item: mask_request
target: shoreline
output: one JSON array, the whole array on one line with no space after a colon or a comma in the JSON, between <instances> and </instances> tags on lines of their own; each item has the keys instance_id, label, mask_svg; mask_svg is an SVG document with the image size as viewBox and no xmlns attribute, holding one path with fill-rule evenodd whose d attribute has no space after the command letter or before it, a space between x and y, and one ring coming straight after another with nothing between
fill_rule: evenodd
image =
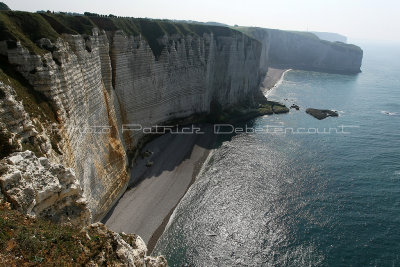
<instances>
[{"instance_id":1,"label":"shoreline","mask_svg":"<svg viewBox=\"0 0 400 267\"><path fill-rule=\"evenodd\" d=\"M141 151L154 151L153 155L148 158L139 158L132 170L128 189L116 203L103 220L108 227L117 232L134 233L142 237L148 248L148 254L150 255L169 222L176 207L195 181L215 146L217 136L207 130L205 135L175 135L167 134L157 138L146 145ZM285 74L291 69L279 69L269 68L261 89L265 96L281 83ZM149 169L146 165L148 161L155 162ZM204 128L210 127L203 124Z\"/></svg>"},{"instance_id":2,"label":"shoreline","mask_svg":"<svg viewBox=\"0 0 400 267\"><path fill-rule=\"evenodd\" d=\"M147 244L148 251L148 255L151 255L160 237L163 233L169 222L177 206L188 191L193 183L195 182L197 177L200 173L204 165L211 154L211 153L214 148L211 148L206 150L201 158L197 161L193 170L192 177L192 178L189 185L182 196L176 204L169 212L162 222L162 223L154 232L150 238L149 242Z\"/></svg>"},{"instance_id":3,"label":"shoreline","mask_svg":"<svg viewBox=\"0 0 400 267\"><path fill-rule=\"evenodd\" d=\"M147 144L141 151L150 151L154 152L150 156L138 158L131 171L131 179L128 186L128 189L112 208L103 221L109 228L117 232L134 233L142 237L148 247L149 254L153 249L158 239L163 232L173 211L182 198L195 180L204 162L215 145L216 137L213 133L210 125L202 125L200 126L205 134L187 134L183 135L171 134L166 134L155 139ZM145 166L150 162L154 163L149 167Z\"/></svg>"},{"instance_id":4,"label":"shoreline","mask_svg":"<svg viewBox=\"0 0 400 267\"><path fill-rule=\"evenodd\" d=\"M267 98L272 91L272 90L277 87L282 83L287 72L291 71L293 69L282 69L272 68L268 68L268 71L263 82L262 89L261 89Z\"/></svg>"},{"instance_id":5,"label":"shoreline","mask_svg":"<svg viewBox=\"0 0 400 267\"><path fill-rule=\"evenodd\" d=\"M155 247L160 237L170 222L172 216L174 212L176 207L179 203L182 198L184 197L191 186L196 180L197 176L201 173L201 171L207 162L212 153L213 149L209 149L204 155L202 159L197 162L198 165L196 167L193 171L192 180L190 184L181 198L176 205L172 208L168 214L164 219L162 223L154 232L149 241L147 245L148 247L148 252L150 256ZM272 90L281 84L284 78L285 74L292 69L283 69L269 68L265 78L263 82L262 90L263 94L267 97Z\"/></svg>"}]
</instances>

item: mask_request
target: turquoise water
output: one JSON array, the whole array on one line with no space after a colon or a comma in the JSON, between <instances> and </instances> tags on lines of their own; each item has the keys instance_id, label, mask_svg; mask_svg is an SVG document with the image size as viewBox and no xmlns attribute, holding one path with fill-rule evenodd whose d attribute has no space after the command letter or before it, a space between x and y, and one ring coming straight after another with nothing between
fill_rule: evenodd
<instances>
[{"instance_id":1,"label":"turquoise water","mask_svg":"<svg viewBox=\"0 0 400 267\"><path fill-rule=\"evenodd\" d=\"M222 145L214 153L198 179L178 206L169 226L160 239L154 252L166 255L171 266L400 266L400 60L400 47L386 45L364 45L363 73L355 76L349 76L297 71L287 73L282 84L269 95L270 99L281 101L288 105L295 103L301 107L300 111L293 110L287 115L261 117L248 123L248 127L270 127L270 132L246 133L229 138L221 136ZM339 111L340 116L319 121L304 113L307 107L333 109ZM271 133L271 129L279 129L280 133ZM294 134L290 131L297 131L302 134Z\"/></svg>"}]
</instances>

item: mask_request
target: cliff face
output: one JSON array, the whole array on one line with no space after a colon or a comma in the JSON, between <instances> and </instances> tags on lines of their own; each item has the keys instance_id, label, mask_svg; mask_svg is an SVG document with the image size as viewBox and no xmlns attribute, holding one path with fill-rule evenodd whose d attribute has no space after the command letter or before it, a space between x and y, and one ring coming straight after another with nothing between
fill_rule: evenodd
<instances>
[{"instance_id":1,"label":"cliff face","mask_svg":"<svg viewBox=\"0 0 400 267\"><path fill-rule=\"evenodd\" d=\"M133 124L145 127L196 114L209 112L213 103L225 108L243 102L256 104L254 98L259 97L259 59L261 43L241 33L226 28L195 26L174 33L162 32L157 36L149 37L156 29L145 31L146 21L128 21L131 28L143 26L143 35L127 34L117 28L117 20L92 20L99 25L91 25L92 32L80 31L82 18L52 16L52 19L74 19L76 24L63 24L64 28L47 17L28 13L8 13L11 21L19 16L27 16L24 20L32 19L32 24L40 22L41 31L33 37L26 31L22 20L12 25L20 32L6 32L12 36L0 42L0 51L3 73L0 88L5 96L0 99L0 104L3 108L0 124L2 131L7 132L6 141L15 150L34 150L38 157L43 156L72 170L78 180L83 191L80 195L91 215L91 221L97 221L102 217L125 190L129 179L126 151L136 149L143 132L121 131L122 125ZM33 39L42 33L45 28L50 38ZM49 209L54 210L62 209L56 200ZM162 28L175 27L172 23L164 24ZM30 105L42 112L32 112ZM97 30L102 24L107 31ZM75 30L76 34L63 34ZM18 36L28 36L20 40ZM42 108L41 103L49 104ZM10 194L5 197L11 201ZM47 117L50 112L54 117ZM14 80L21 81L15 85ZM39 202L48 200L40 198Z\"/></svg>"},{"instance_id":2,"label":"cliff face","mask_svg":"<svg viewBox=\"0 0 400 267\"><path fill-rule=\"evenodd\" d=\"M259 92L259 72L258 68L261 45L257 42L239 33L235 33L231 36L220 36L212 34L205 34L201 37L185 36L165 36L162 41L167 45L157 61L147 42L138 37L128 37L119 31L113 38L112 55L115 66L115 90L120 106L123 124L139 124L143 127L153 126L172 119L185 117L193 114L206 112L210 112L210 103L214 101L225 108L240 102L252 101ZM129 149L133 148L142 134L139 130L138 131L124 132L125 141Z\"/></svg>"},{"instance_id":3,"label":"cliff face","mask_svg":"<svg viewBox=\"0 0 400 267\"><path fill-rule=\"evenodd\" d=\"M301 34L288 32L277 30L268 30L271 37L270 50L270 61L271 65L294 68L299 69L351 74L360 72L363 52L360 48L352 45L348 45L341 43L333 43L315 38L310 38Z\"/></svg>"},{"instance_id":4,"label":"cliff face","mask_svg":"<svg viewBox=\"0 0 400 267\"><path fill-rule=\"evenodd\" d=\"M73 169L79 179L94 220L99 219L108 209L112 203L124 189L128 180L126 159L126 155L119 136L119 129L113 103L113 92L106 88L107 78L111 76L110 69L110 60L108 56L108 41L104 34L100 36L96 30L93 35L85 39L79 35L67 35L58 39L54 44L43 38L39 45L53 51L40 55L32 54L19 43L2 42L0 53L7 58L9 63L27 80L34 90L39 92L46 96L56 114L57 122L50 125L43 123L39 127L50 135L55 132L60 136L60 142L56 145L61 155L56 155L49 149L40 151L45 155Z\"/></svg>"},{"instance_id":5,"label":"cliff face","mask_svg":"<svg viewBox=\"0 0 400 267\"><path fill-rule=\"evenodd\" d=\"M268 66L282 68L288 68L326 72L349 74L359 73L361 67L363 52L360 48L354 45L346 44L338 42L331 42L320 39L313 34L305 32L294 32L278 30L258 28L239 28L239 29L263 43L263 50L268 51L267 56L267 60L261 66L261 70Z\"/></svg>"}]
</instances>

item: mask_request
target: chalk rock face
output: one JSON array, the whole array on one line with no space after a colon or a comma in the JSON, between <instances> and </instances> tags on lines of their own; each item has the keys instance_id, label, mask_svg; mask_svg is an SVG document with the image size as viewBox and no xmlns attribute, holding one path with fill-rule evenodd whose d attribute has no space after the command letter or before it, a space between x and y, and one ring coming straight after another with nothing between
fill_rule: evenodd
<instances>
[{"instance_id":1,"label":"chalk rock face","mask_svg":"<svg viewBox=\"0 0 400 267\"><path fill-rule=\"evenodd\" d=\"M162 36L158 41L165 44L160 56L156 59L147 41L138 36L127 36L121 31L106 33L95 28L92 35L76 35L64 34L53 43L47 39L38 40L38 46L48 52L41 55L32 54L17 41L10 47L6 41L0 42L0 54L7 57L10 64L27 80L34 90L44 95L50 103L57 120L50 129L60 137L56 145L62 153L53 160L73 169L81 185L94 221L101 219L126 188L128 180L126 151L135 149L144 132L122 131L123 125L132 124L148 127L171 120L210 111L212 101L225 108L241 103L255 103L255 98L260 96L260 73L259 68L261 43L239 32L232 31L228 34L205 33L201 36L187 35ZM34 131L25 135L35 135ZM6 112L12 115L12 110ZM15 108L22 108L15 104Z\"/></svg>"},{"instance_id":2,"label":"chalk rock face","mask_svg":"<svg viewBox=\"0 0 400 267\"><path fill-rule=\"evenodd\" d=\"M22 150L25 143L35 147L36 147L39 153L55 160L57 159L55 152L52 147L50 138L44 130L45 126L40 121L35 118L31 118L29 114L24 108L22 101L17 99L17 95L14 88L0 81L0 131L7 132L8 140L3 140L2 149L3 150L1 154L5 153L8 147L14 150Z\"/></svg>"},{"instance_id":3,"label":"chalk rock face","mask_svg":"<svg viewBox=\"0 0 400 267\"><path fill-rule=\"evenodd\" d=\"M263 29L257 29L252 32L252 36L257 40L261 42L262 46L262 48L260 58L260 73L265 74L266 74L270 65L269 55L270 51L270 42L271 38L269 32Z\"/></svg>"},{"instance_id":4,"label":"chalk rock face","mask_svg":"<svg viewBox=\"0 0 400 267\"><path fill-rule=\"evenodd\" d=\"M324 41L316 37L315 38L305 35L307 33L296 33L278 30L268 30L271 39L270 44L270 65L275 66L299 69L350 74L359 73L362 61L363 51L358 47L354 45L349 45L342 43Z\"/></svg>"},{"instance_id":5,"label":"chalk rock face","mask_svg":"<svg viewBox=\"0 0 400 267\"><path fill-rule=\"evenodd\" d=\"M57 134L57 143L53 138L50 146L48 139L43 139L41 152L52 161L73 169L79 181L94 221L101 219L126 188L128 180L126 150L135 150L143 132L122 131L123 125L132 124L147 127L199 113L210 112L213 102L225 109L238 103L256 103L255 98L260 97L260 63L261 43L239 32L233 31L226 33L205 33L201 35L182 35L162 36L156 40L164 45L160 55L156 58L147 41L140 36L128 36L120 30L106 33L95 28L92 35L78 35L64 34L53 42L44 38L35 43L45 52L40 55L31 53L17 41L10 45L10 41L0 41L0 54L8 59L8 64L23 76L36 92L43 94L49 102L56 117L56 122L41 131L43 136L52 136L54 130ZM23 120L32 121L33 126L41 122L39 117L35 117L26 110L27 116L18 118L19 124L24 124ZM26 136L20 143L40 131L36 128L26 128ZM12 114L11 108L19 108L22 112L25 106L16 104L8 105L7 114ZM5 129L18 119L10 119L4 125ZM20 130L14 130L15 136L19 136ZM54 149L60 151L59 156L54 153Z\"/></svg>"},{"instance_id":6,"label":"chalk rock face","mask_svg":"<svg viewBox=\"0 0 400 267\"><path fill-rule=\"evenodd\" d=\"M40 55L31 54L18 41L10 47L6 41L0 42L0 54L7 57L9 62L29 83L38 92L44 95L48 100L57 117L57 123L51 127L61 137L57 145L62 153L55 160L74 170L83 190L94 221L101 219L126 188L128 180L126 150L134 150L144 132L122 131L124 125L131 124L147 127L157 125L167 121L210 111L213 102L225 108L241 103L256 103L255 98L260 97L260 61L261 43L239 32L232 31L228 34L205 33L201 36L187 35L162 36L158 41L165 45L160 56L156 59L147 41L138 36L126 36L121 30L107 34L94 28L92 36L64 34L53 43L47 39L38 40L38 46L49 52Z\"/></svg>"},{"instance_id":7,"label":"chalk rock face","mask_svg":"<svg viewBox=\"0 0 400 267\"><path fill-rule=\"evenodd\" d=\"M129 37L120 31L113 36L112 52L111 56L115 70L115 91L119 101L121 112L121 119L123 124L135 124L144 127L153 126L166 121L191 115L197 113L210 112L210 102L215 101L225 108L241 102L252 101L259 92L260 73L259 68L260 43L240 33L234 33L230 36L220 36L212 34L203 34L203 36L165 36L161 41L166 45L158 59L156 59L148 43L140 37ZM123 133L128 149L132 149L143 134L139 131L129 131Z\"/></svg>"},{"instance_id":8,"label":"chalk rock face","mask_svg":"<svg viewBox=\"0 0 400 267\"><path fill-rule=\"evenodd\" d=\"M358 46L342 43L325 41L310 33L304 32L294 32L260 28L248 28L251 36L260 41L263 45L260 65L260 69L265 73L268 66L283 68L291 68L296 69L338 73L351 74L359 73L362 62L363 52Z\"/></svg>"},{"instance_id":9,"label":"chalk rock face","mask_svg":"<svg viewBox=\"0 0 400 267\"><path fill-rule=\"evenodd\" d=\"M101 219L126 188L128 180L126 150L134 150L144 132L122 132L123 125L132 124L148 127L172 120L210 111L213 102L225 108L241 103L255 103L255 98L260 97L260 61L261 43L239 32L231 31L227 34L205 33L201 36L187 35L162 36L157 40L165 45L160 56L156 59L147 41L138 36L126 36L121 30L107 34L94 28L92 35L76 35L64 34L53 43L47 39L38 40L37 45L48 52L41 55L32 54L17 41L11 47L7 41L0 42L0 54L8 58L8 62L27 80L34 90L44 95L49 101L57 119L51 130L56 132L60 139L56 145L62 153L54 160L74 170L82 188L94 221Z\"/></svg>"},{"instance_id":10,"label":"chalk rock face","mask_svg":"<svg viewBox=\"0 0 400 267\"><path fill-rule=\"evenodd\" d=\"M33 125L28 113L24 109L22 103L16 100L16 94L13 88L7 85L0 81L0 88L2 97L0 97L0 110L1 114L0 121L0 126L3 130L7 129L8 133L11 135L8 141L9 144L21 149L21 143L16 136L20 136L21 138L26 140L38 134Z\"/></svg>"},{"instance_id":11,"label":"chalk rock face","mask_svg":"<svg viewBox=\"0 0 400 267\"><path fill-rule=\"evenodd\" d=\"M111 254L116 254L116 262L122 266L143 267L167 267L168 265L166 259L162 256L154 257L146 256L147 248L143 240L139 236L132 234L123 234L125 233L118 234L110 230L104 225L100 223L95 223L83 229L89 238L89 235L102 236L105 241L106 239L107 243L104 247L110 248L105 251L100 251L94 259L89 264L89 266L103 266L105 263L105 258Z\"/></svg>"},{"instance_id":12,"label":"chalk rock face","mask_svg":"<svg viewBox=\"0 0 400 267\"><path fill-rule=\"evenodd\" d=\"M15 67L33 87L37 91L45 95L48 99L56 113L58 122L50 131L56 131L61 140L59 145L62 153L57 159L67 167L72 168L79 180L94 220L100 220L125 189L128 179L126 153L120 138L116 112L114 106L115 94L111 88L111 78L112 74L108 39L104 32L100 35L96 28L91 36L67 35L53 43L46 39L42 39L38 42L41 47L50 51L42 55L33 55L18 42L9 49L4 41L0 46L0 54L7 56L9 63Z\"/></svg>"},{"instance_id":13,"label":"chalk rock face","mask_svg":"<svg viewBox=\"0 0 400 267\"><path fill-rule=\"evenodd\" d=\"M14 153L1 161L0 178L0 186L5 199L12 204L18 210L26 214L37 216L49 219L55 222L69 222L75 225L84 225L90 223L90 214L86 200L83 196L83 192L73 170L66 168L62 165L58 164L51 164L47 158L38 158L30 151Z\"/></svg>"}]
</instances>

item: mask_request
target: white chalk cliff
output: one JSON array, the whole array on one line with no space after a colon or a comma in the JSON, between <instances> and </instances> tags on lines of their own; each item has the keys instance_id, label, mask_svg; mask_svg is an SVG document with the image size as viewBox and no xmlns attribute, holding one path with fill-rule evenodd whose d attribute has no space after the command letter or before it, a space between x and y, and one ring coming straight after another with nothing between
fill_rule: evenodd
<instances>
[{"instance_id":1,"label":"white chalk cliff","mask_svg":"<svg viewBox=\"0 0 400 267\"><path fill-rule=\"evenodd\" d=\"M32 54L17 41L11 49L9 42L4 41L0 43L0 54L7 57L9 63L39 92L47 98L56 114L58 122L51 125L41 125L46 137L55 131L62 137L57 146L63 155L57 155L50 146L40 150L44 155L73 169L79 180L94 221L99 220L124 191L128 181L126 150L134 150L143 133L139 131L122 133L120 124L139 124L145 127L159 124L172 119L181 118L198 113L206 113L210 111L210 104L213 100L226 107L245 101L252 101L259 96L259 56L261 48L260 43L238 32L230 36L217 36L205 33L203 37L183 36L172 38L165 35L161 41L168 43L157 61L147 42L140 37L127 36L121 31L115 32L110 46L106 33L94 29L92 36L64 35L54 43L47 39L40 39L39 46L54 51L38 55ZM20 143L24 137L17 130L14 134L13 143ZM39 131L31 122L30 131ZM5 122L5 129L11 124Z\"/></svg>"},{"instance_id":2,"label":"white chalk cliff","mask_svg":"<svg viewBox=\"0 0 400 267\"><path fill-rule=\"evenodd\" d=\"M361 72L363 53L362 49L357 46L340 42L330 42L319 38L311 32L305 32L285 31L279 30L250 27L238 27L237 29L256 39L262 43L262 53L260 65L261 70L266 71L269 66L280 68L287 68L316 71L325 72L347 74L355 74Z\"/></svg>"}]
</instances>

